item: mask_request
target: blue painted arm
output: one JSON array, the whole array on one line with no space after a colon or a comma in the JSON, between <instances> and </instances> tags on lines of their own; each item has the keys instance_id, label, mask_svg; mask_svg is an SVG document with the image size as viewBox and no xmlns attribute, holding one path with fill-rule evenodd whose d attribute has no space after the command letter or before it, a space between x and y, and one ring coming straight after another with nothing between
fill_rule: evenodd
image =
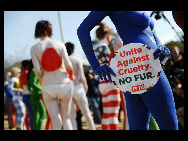
<instances>
[{"instance_id":1,"label":"blue painted arm","mask_svg":"<svg viewBox=\"0 0 188 141\"><path fill-rule=\"evenodd\" d=\"M161 42L154 32L153 30L154 26L154 23L152 19L150 17L150 27L152 31L154 38L156 42L157 47L158 47L153 54L154 55L154 59L158 58L159 57L160 62L163 64L165 64L167 60L170 53L169 49L165 46L163 46Z\"/></svg>"},{"instance_id":2,"label":"blue painted arm","mask_svg":"<svg viewBox=\"0 0 188 141\"><path fill-rule=\"evenodd\" d=\"M102 11L104 12L96 11L98 12L93 11L89 13L89 14L80 25L78 29L77 30L77 34L80 41L81 45L88 60L90 64L94 71L97 67L101 66L100 65L96 57L95 56L93 49L93 45L92 44L90 35L90 31L107 16L108 16L108 11Z\"/></svg>"},{"instance_id":3,"label":"blue painted arm","mask_svg":"<svg viewBox=\"0 0 188 141\"><path fill-rule=\"evenodd\" d=\"M169 49L165 46L163 46L161 42L158 37L157 37L153 31L152 30L153 34L153 35L155 39L157 46L158 47L153 54L154 55L154 59L155 59L159 57L160 62L164 65L168 59L168 57L170 54L170 53Z\"/></svg>"},{"instance_id":4,"label":"blue painted arm","mask_svg":"<svg viewBox=\"0 0 188 141\"><path fill-rule=\"evenodd\" d=\"M77 34L80 41L81 45L88 60L92 68L97 75L102 79L102 75L107 83L106 75L106 73L110 81L111 81L110 73L114 75L115 75L111 68L106 65L100 66L100 65L94 53L92 42L91 43L90 31L107 16L108 16L109 12L110 11L93 11L89 13L89 14L80 25L78 29L77 30Z\"/></svg>"}]
</instances>

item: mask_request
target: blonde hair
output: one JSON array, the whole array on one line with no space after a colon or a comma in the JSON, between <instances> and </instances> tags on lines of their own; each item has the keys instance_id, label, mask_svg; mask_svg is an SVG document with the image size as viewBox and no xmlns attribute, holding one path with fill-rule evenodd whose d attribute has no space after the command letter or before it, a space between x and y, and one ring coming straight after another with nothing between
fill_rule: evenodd
<instances>
[{"instance_id":1,"label":"blonde hair","mask_svg":"<svg viewBox=\"0 0 188 141\"><path fill-rule=\"evenodd\" d=\"M111 29L103 22L101 22L97 25L101 26L96 30L96 37L99 39L103 39L106 34L108 33L112 35L113 33Z\"/></svg>"},{"instance_id":2,"label":"blonde hair","mask_svg":"<svg viewBox=\"0 0 188 141\"><path fill-rule=\"evenodd\" d=\"M20 73L21 71L21 69L17 67L12 67L11 70L12 77L13 76L16 74Z\"/></svg>"}]
</instances>

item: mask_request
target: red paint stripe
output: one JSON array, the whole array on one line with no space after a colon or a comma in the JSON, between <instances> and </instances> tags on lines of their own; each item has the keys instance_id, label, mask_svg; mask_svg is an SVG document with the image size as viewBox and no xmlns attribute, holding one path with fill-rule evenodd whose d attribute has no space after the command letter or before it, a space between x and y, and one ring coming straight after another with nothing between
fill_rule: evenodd
<instances>
[{"instance_id":1,"label":"red paint stripe","mask_svg":"<svg viewBox=\"0 0 188 141\"><path fill-rule=\"evenodd\" d=\"M114 117L118 117L119 113L103 113L103 117L102 118L106 119L107 118Z\"/></svg>"},{"instance_id":2,"label":"red paint stripe","mask_svg":"<svg viewBox=\"0 0 188 141\"><path fill-rule=\"evenodd\" d=\"M105 80L103 80L99 82L99 84L103 84L106 83ZM109 79L108 82L110 82Z\"/></svg>"},{"instance_id":3,"label":"red paint stripe","mask_svg":"<svg viewBox=\"0 0 188 141\"><path fill-rule=\"evenodd\" d=\"M110 130L109 125L105 125L103 123L101 127L103 131L104 130L109 130L109 128Z\"/></svg>"},{"instance_id":4,"label":"red paint stripe","mask_svg":"<svg viewBox=\"0 0 188 141\"><path fill-rule=\"evenodd\" d=\"M109 126L110 130L119 130L119 125L117 124L110 124Z\"/></svg>"},{"instance_id":5,"label":"red paint stripe","mask_svg":"<svg viewBox=\"0 0 188 141\"><path fill-rule=\"evenodd\" d=\"M110 91L106 94L102 94L102 97L108 97L110 95L115 95L120 94L120 90L119 89L115 89Z\"/></svg>"},{"instance_id":6,"label":"red paint stripe","mask_svg":"<svg viewBox=\"0 0 188 141\"><path fill-rule=\"evenodd\" d=\"M114 50L111 50L111 52L109 56L109 65L110 67L110 63L112 58L115 53L114 54Z\"/></svg>"},{"instance_id":7,"label":"red paint stripe","mask_svg":"<svg viewBox=\"0 0 188 141\"><path fill-rule=\"evenodd\" d=\"M102 126L102 130L119 130L119 125L117 124L112 124L106 125L102 124L101 128Z\"/></svg>"},{"instance_id":8,"label":"red paint stripe","mask_svg":"<svg viewBox=\"0 0 188 141\"><path fill-rule=\"evenodd\" d=\"M112 107L116 107L120 106L120 101L110 101L108 102L104 102L102 103L103 107L103 108Z\"/></svg>"}]
</instances>

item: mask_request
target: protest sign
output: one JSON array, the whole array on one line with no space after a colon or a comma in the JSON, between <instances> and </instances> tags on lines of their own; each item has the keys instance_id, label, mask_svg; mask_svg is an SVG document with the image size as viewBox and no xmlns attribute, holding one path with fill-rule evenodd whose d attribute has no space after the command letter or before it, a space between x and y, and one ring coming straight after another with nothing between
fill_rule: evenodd
<instances>
[{"instance_id":1,"label":"protest sign","mask_svg":"<svg viewBox=\"0 0 188 141\"><path fill-rule=\"evenodd\" d=\"M114 85L118 87L121 91L132 94L141 94L152 88L157 82L160 75L161 70L161 66L159 58L158 58L154 60L153 54L154 50L153 50L149 47L143 44L139 43L133 43L125 45L116 51L114 57L111 59L110 66L117 76L115 77L111 75Z\"/></svg>"}]
</instances>

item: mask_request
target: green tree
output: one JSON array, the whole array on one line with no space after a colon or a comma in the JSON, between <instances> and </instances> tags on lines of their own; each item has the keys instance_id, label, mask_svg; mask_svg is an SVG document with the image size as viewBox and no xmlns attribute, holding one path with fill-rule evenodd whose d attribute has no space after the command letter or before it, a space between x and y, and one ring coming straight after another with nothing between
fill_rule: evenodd
<instances>
[{"instance_id":1,"label":"green tree","mask_svg":"<svg viewBox=\"0 0 188 141\"><path fill-rule=\"evenodd\" d=\"M183 43L178 41L174 42L176 41L171 41L165 44L165 46L171 51L174 46L178 46L176 47L181 48L183 45Z\"/></svg>"}]
</instances>

